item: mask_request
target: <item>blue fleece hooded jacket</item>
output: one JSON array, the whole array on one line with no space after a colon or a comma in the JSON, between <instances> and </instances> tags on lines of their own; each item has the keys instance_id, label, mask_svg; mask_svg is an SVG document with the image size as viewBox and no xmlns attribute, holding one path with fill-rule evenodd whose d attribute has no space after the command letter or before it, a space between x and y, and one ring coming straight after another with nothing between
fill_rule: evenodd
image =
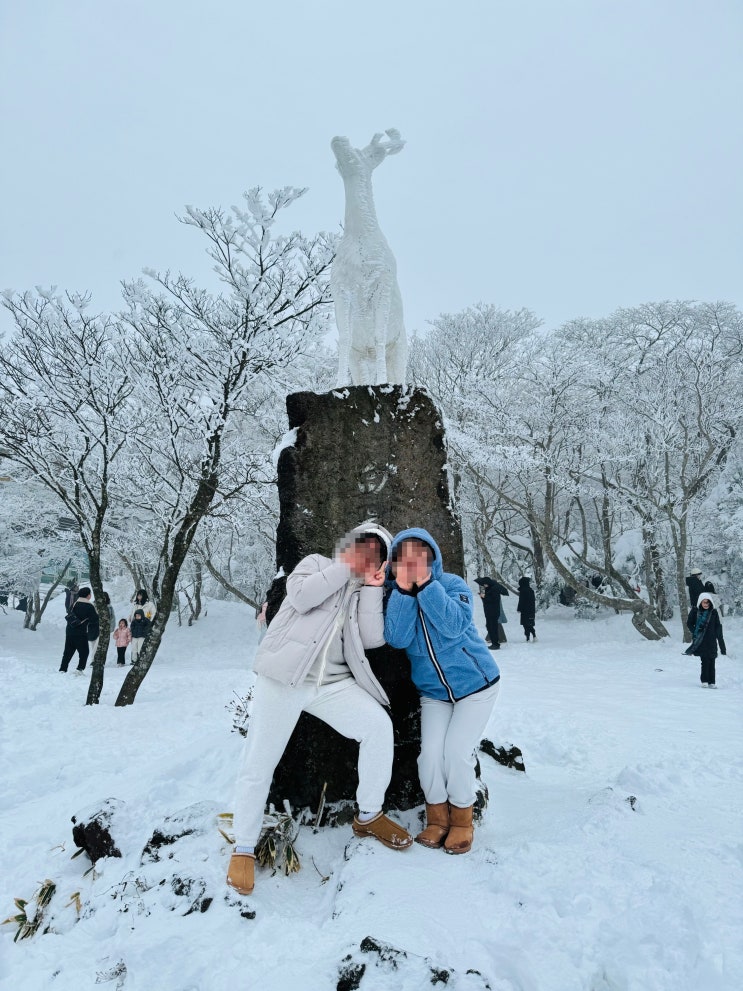
<instances>
[{"instance_id":1,"label":"blue fleece hooded jacket","mask_svg":"<svg viewBox=\"0 0 743 991\"><path fill-rule=\"evenodd\" d=\"M413 593L398 589L388 565L386 586L391 589L385 611L385 639L393 647L405 649L411 664L412 678L421 696L444 701L454 702L478 692L499 679L499 669L473 622L473 594L464 580L456 575L444 572L440 549L429 533L424 529L413 528L399 532L394 538L391 547L391 557L402 541L413 538L421 539L433 549L434 557L431 567L431 580Z\"/></svg>"}]
</instances>

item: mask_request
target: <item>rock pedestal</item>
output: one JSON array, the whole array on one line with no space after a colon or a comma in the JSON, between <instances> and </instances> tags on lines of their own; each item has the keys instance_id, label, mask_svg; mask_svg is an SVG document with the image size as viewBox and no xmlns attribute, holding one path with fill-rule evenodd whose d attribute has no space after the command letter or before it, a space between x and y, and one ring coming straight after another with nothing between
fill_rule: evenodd
<instances>
[{"instance_id":1,"label":"rock pedestal","mask_svg":"<svg viewBox=\"0 0 743 991\"><path fill-rule=\"evenodd\" d=\"M301 559L312 552L332 556L337 539L366 519L374 519L393 533L411 526L424 526L440 544L445 570L464 574L463 549L459 523L454 513L446 465L446 453L440 413L423 391L383 385L350 387L323 394L297 393L286 398L290 427L296 430L296 441L281 452L278 464L280 519L277 535L277 569L288 575ZM327 802L353 800L356 788L358 744L343 737L311 715L303 714L276 770L269 799L279 807L285 799L296 809L307 806L316 810L325 784ZM409 677L409 666L405 653L386 646L367 653L373 668L390 698L395 738L395 761L386 806L406 810L423 802L416 773L420 734L418 695ZM279 579L269 591L267 616L270 622L285 594L285 579Z\"/></svg>"}]
</instances>

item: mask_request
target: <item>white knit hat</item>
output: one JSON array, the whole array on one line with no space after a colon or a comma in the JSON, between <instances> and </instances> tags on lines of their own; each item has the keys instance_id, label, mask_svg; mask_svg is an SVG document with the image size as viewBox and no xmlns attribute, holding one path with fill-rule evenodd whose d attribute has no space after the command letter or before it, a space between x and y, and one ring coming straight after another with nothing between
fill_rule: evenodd
<instances>
[{"instance_id":1,"label":"white knit hat","mask_svg":"<svg viewBox=\"0 0 743 991\"><path fill-rule=\"evenodd\" d=\"M709 600L713 608L717 608L718 604L716 596L714 593L706 592L707 591L700 593L697 602L697 607L701 609L701 605L704 600Z\"/></svg>"},{"instance_id":2,"label":"white knit hat","mask_svg":"<svg viewBox=\"0 0 743 991\"><path fill-rule=\"evenodd\" d=\"M700 575L703 573L701 568L696 567L694 567L690 569L689 574L691 576L696 575Z\"/></svg>"}]
</instances>

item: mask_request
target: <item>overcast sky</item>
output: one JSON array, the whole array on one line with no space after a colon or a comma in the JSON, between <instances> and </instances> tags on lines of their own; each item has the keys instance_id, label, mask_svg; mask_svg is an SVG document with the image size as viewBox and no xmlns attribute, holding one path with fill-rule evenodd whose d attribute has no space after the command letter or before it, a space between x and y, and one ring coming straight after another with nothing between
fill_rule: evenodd
<instances>
[{"instance_id":1,"label":"overcast sky","mask_svg":"<svg viewBox=\"0 0 743 991\"><path fill-rule=\"evenodd\" d=\"M197 232L174 220L185 204L230 206L248 187L308 186L307 196L290 210L291 228L337 230L343 215L343 189L329 145L332 135L345 133L358 148L377 131L396 126L408 144L375 172L375 199L382 228L395 254L409 333L439 314L483 301L508 308L529 307L551 328L572 317L606 315L617 307L668 298L729 300L743 307L743 112L743 2L739 0L351 0L203 0L0 0L0 119L2 123L0 257L0 288L22 289L38 285L91 291L99 310L119 306L119 280L138 276L143 267L170 268L205 278L210 266Z\"/></svg>"}]
</instances>

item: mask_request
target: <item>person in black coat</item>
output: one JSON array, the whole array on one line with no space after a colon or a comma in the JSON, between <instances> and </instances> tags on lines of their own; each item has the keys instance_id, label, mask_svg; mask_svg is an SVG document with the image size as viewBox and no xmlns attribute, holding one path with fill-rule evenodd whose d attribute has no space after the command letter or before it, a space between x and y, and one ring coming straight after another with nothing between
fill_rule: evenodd
<instances>
[{"instance_id":1,"label":"person in black coat","mask_svg":"<svg viewBox=\"0 0 743 991\"><path fill-rule=\"evenodd\" d=\"M692 643L684 653L700 657L701 663L700 682L715 689L715 662L718 644L722 655L726 655L726 648L723 636L723 629L712 592L703 591L700 595L696 606L692 608L686 623L692 634Z\"/></svg>"},{"instance_id":2,"label":"person in black coat","mask_svg":"<svg viewBox=\"0 0 743 991\"><path fill-rule=\"evenodd\" d=\"M705 591L705 587L701 579L702 571L696 567L692 567L689 573L685 580L688 589L691 609L695 609L697 605L700 594ZM713 591L711 588L706 591Z\"/></svg>"},{"instance_id":3,"label":"person in black coat","mask_svg":"<svg viewBox=\"0 0 743 991\"><path fill-rule=\"evenodd\" d=\"M151 622L146 616L142 608L136 608L133 614L130 626L131 638L131 658L130 663L133 665L137 663L147 637L151 631Z\"/></svg>"},{"instance_id":4,"label":"person in black coat","mask_svg":"<svg viewBox=\"0 0 743 991\"><path fill-rule=\"evenodd\" d=\"M529 642L530 634L535 642L536 638L535 627L535 594L530 585L530 577L523 576L518 580L519 596L517 610L520 615L520 622L524 630L527 642Z\"/></svg>"},{"instance_id":5,"label":"person in black coat","mask_svg":"<svg viewBox=\"0 0 743 991\"><path fill-rule=\"evenodd\" d=\"M509 594L508 588L488 576L475 579L480 588L480 594L484 611L487 633L490 640L489 649L494 650L500 649L501 639L506 640L501 635L502 631L500 626L501 604L501 597Z\"/></svg>"},{"instance_id":6,"label":"person in black coat","mask_svg":"<svg viewBox=\"0 0 743 991\"><path fill-rule=\"evenodd\" d=\"M85 669L89 653L89 645L91 641L97 640L99 633L99 620L97 612L91 601L91 589L87 586L79 589L78 596L67 615L67 624L64 650L60 668L60 672L67 672L69 663L76 651L79 657L77 668L77 672L82 673Z\"/></svg>"}]
</instances>

